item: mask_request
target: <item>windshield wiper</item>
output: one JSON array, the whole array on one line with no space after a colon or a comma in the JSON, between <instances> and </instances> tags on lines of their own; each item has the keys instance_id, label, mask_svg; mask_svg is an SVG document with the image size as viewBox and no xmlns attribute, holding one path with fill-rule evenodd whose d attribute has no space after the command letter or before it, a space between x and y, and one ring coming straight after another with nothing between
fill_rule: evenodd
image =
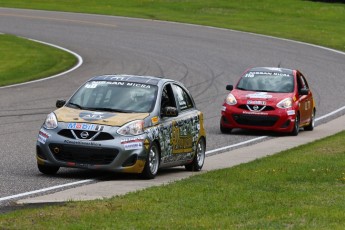
<instances>
[{"instance_id":1,"label":"windshield wiper","mask_svg":"<svg viewBox=\"0 0 345 230\"><path fill-rule=\"evenodd\" d=\"M248 90L242 87L238 87L235 89L244 90Z\"/></svg>"},{"instance_id":2,"label":"windshield wiper","mask_svg":"<svg viewBox=\"0 0 345 230\"><path fill-rule=\"evenodd\" d=\"M128 113L128 111L127 110L123 110L110 108L104 107L106 108L91 108L94 110L99 110L104 111L115 112Z\"/></svg>"},{"instance_id":3,"label":"windshield wiper","mask_svg":"<svg viewBox=\"0 0 345 230\"><path fill-rule=\"evenodd\" d=\"M85 109L83 107L78 104L70 102L69 101L68 105L71 105L76 107L80 109Z\"/></svg>"}]
</instances>

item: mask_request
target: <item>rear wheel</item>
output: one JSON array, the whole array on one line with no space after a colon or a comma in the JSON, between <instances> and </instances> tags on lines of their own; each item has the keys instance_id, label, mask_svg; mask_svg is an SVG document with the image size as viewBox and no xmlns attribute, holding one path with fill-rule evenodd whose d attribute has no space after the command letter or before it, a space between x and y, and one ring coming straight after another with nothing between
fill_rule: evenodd
<instances>
[{"instance_id":1,"label":"rear wheel","mask_svg":"<svg viewBox=\"0 0 345 230\"><path fill-rule=\"evenodd\" d=\"M206 145L205 140L204 138L200 138L200 139L198 142L195 154L193 158L193 161L189 164L185 165L186 170L189 171L200 171L203 166L205 158L205 151Z\"/></svg>"},{"instance_id":2,"label":"rear wheel","mask_svg":"<svg viewBox=\"0 0 345 230\"><path fill-rule=\"evenodd\" d=\"M38 168L41 173L49 175L53 175L56 174L60 167L59 166L55 166L43 165L37 164Z\"/></svg>"},{"instance_id":3,"label":"rear wheel","mask_svg":"<svg viewBox=\"0 0 345 230\"><path fill-rule=\"evenodd\" d=\"M311 115L310 122L307 126L304 127L304 130L311 131L314 129L315 125L315 111L314 109Z\"/></svg>"},{"instance_id":4,"label":"rear wheel","mask_svg":"<svg viewBox=\"0 0 345 230\"><path fill-rule=\"evenodd\" d=\"M291 133L292 136L297 136L299 132L299 127L300 121L299 114L297 114L295 120L293 131Z\"/></svg>"},{"instance_id":5,"label":"rear wheel","mask_svg":"<svg viewBox=\"0 0 345 230\"><path fill-rule=\"evenodd\" d=\"M159 160L160 162L159 155L159 149L156 143L154 142L153 142L150 148L150 150L148 154L147 153L146 162L143 171L140 175L141 178L146 179L152 179L157 175L159 166Z\"/></svg>"}]
</instances>

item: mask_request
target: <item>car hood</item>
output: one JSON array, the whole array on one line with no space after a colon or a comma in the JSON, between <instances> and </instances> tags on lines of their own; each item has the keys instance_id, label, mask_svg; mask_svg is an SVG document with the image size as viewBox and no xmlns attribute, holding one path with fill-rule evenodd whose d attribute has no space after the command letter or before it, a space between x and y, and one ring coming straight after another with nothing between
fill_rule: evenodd
<instances>
[{"instance_id":1,"label":"car hood","mask_svg":"<svg viewBox=\"0 0 345 230\"><path fill-rule=\"evenodd\" d=\"M134 120L143 119L150 115L147 113L120 113L106 112L98 111L82 110L65 107L60 108L54 111L59 122L73 122L77 123L78 122L98 124L114 126L121 126L129 122Z\"/></svg>"},{"instance_id":2,"label":"car hood","mask_svg":"<svg viewBox=\"0 0 345 230\"><path fill-rule=\"evenodd\" d=\"M256 100L265 101L268 103L276 103L288 97L293 97L293 93L276 93L266 92L246 91L238 90L234 90L230 93L232 93L238 101L247 100Z\"/></svg>"}]
</instances>

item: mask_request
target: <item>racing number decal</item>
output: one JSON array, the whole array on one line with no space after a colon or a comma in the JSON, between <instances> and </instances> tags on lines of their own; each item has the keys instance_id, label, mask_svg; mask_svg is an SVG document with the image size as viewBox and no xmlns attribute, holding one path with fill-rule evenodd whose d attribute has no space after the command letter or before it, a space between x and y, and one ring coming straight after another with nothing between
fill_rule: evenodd
<instances>
[{"instance_id":1,"label":"racing number decal","mask_svg":"<svg viewBox=\"0 0 345 230\"><path fill-rule=\"evenodd\" d=\"M183 123L179 125L179 122L174 121L172 127L172 136L171 140L173 148L172 154L184 153L188 153L194 151L192 150L193 144L193 137L190 131L192 131L191 130L188 123L186 125L184 122L180 122Z\"/></svg>"},{"instance_id":2,"label":"racing number decal","mask_svg":"<svg viewBox=\"0 0 345 230\"><path fill-rule=\"evenodd\" d=\"M308 100L305 104L305 109L306 111L310 109L311 107L311 102L309 101Z\"/></svg>"}]
</instances>

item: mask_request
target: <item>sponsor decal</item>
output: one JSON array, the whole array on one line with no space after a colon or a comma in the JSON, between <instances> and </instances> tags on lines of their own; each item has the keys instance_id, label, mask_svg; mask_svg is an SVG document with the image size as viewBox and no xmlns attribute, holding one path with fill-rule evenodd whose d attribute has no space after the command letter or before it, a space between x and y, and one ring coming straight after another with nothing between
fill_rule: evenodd
<instances>
[{"instance_id":1,"label":"sponsor decal","mask_svg":"<svg viewBox=\"0 0 345 230\"><path fill-rule=\"evenodd\" d=\"M144 144L146 150L148 150L150 146L150 141L147 139L145 139Z\"/></svg>"},{"instance_id":2,"label":"sponsor decal","mask_svg":"<svg viewBox=\"0 0 345 230\"><path fill-rule=\"evenodd\" d=\"M253 112L255 111L251 112L244 111L241 113L246 114L260 115L268 115L268 113L258 112Z\"/></svg>"},{"instance_id":3,"label":"sponsor decal","mask_svg":"<svg viewBox=\"0 0 345 230\"><path fill-rule=\"evenodd\" d=\"M161 125L151 127L146 130L147 136L147 140L144 141L144 147L148 150L152 141L158 140L161 148L161 158L162 162L166 162L175 161L184 157L193 156L196 149L196 144L199 137L204 130L202 130L202 123L203 119L202 114L197 114L189 117L185 117L184 119L178 119L171 122L162 123Z\"/></svg>"},{"instance_id":4,"label":"sponsor decal","mask_svg":"<svg viewBox=\"0 0 345 230\"><path fill-rule=\"evenodd\" d=\"M97 83L95 82L90 82L92 83L87 83L85 86L85 88L96 88L97 87Z\"/></svg>"},{"instance_id":5,"label":"sponsor decal","mask_svg":"<svg viewBox=\"0 0 345 230\"><path fill-rule=\"evenodd\" d=\"M81 112L79 115L79 117L87 121L96 121L109 118L117 115L112 113L95 112L91 112L85 111L87 112Z\"/></svg>"},{"instance_id":6,"label":"sponsor decal","mask_svg":"<svg viewBox=\"0 0 345 230\"><path fill-rule=\"evenodd\" d=\"M287 115L295 115L295 110L288 110L287 113Z\"/></svg>"},{"instance_id":7,"label":"sponsor decal","mask_svg":"<svg viewBox=\"0 0 345 230\"><path fill-rule=\"evenodd\" d=\"M156 117L152 117L151 120L152 124L156 124L160 121L159 120L158 116L154 116Z\"/></svg>"},{"instance_id":8,"label":"sponsor decal","mask_svg":"<svg viewBox=\"0 0 345 230\"><path fill-rule=\"evenodd\" d=\"M124 144L124 146L125 150L132 150L139 149L143 147L143 143L141 142L135 142L131 143L128 143Z\"/></svg>"},{"instance_id":9,"label":"sponsor decal","mask_svg":"<svg viewBox=\"0 0 345 230\"><path fill-rule=\"evenodd\" d=\"M261 98L263 99L272 98L272 95L267 94L267 92L259 92L255 93L246 95L247 98Z\"/></svg>"},{"instance_id":10,"label":"sponsor decal","mask_svg":"<svg viewBox=\"0 0 345 230\"><path fill-rule=\"evenodd\" d=\"M183 153L192 152L193 142L193 137L189 129L189 124L183 124L179 125L176 121L176 123L173 123L172 132L171 142L173 147L173 154Z\"/></svg>"},{"instance_id":11,"label":"sponsor decal","mask_svg":"<svg viewBox=\"0 0 345 230\"><path fill-rule=\"evenodd\" d=\"M311 102L309 101L308 100L305 104L305 110L309 110L311 107Z\"/></svg>"},{"instance_id":12,"label":"sponsor decal","mask_svg":"<svg viewBox=\"0 0 345 230\"><path fill-rule=\"evenodd\" d=\"M248 100L247 103L249 105L266 105L266 101L262 101Z\"/></svg>"},{"instance_id":13,"label":"sponsor decal","mask_svg":"<svg viewBox=\"0 0 345 230\"><path fill-rule=\"evenodd\" d=\"M101 144L93 142L84 141L70 140L64 140L64 143L69 144L73 144L82 145L91 146L100 147L101 145Z\"/></svg>"},{"instance_id":14,"label":"sponsor decal","mask_svg":"<svg viewBox=\"0 0 345 230\"><path fill-rule=\"evenodd\" d=\"M38 141L43 144L45 144L47 140L50 136L51 135L47 133L42 129L40 129L38 136Z\"/></svg>"},{"instance_id":15,"label":"sponsor decal","mask_svg":"<svg viewBox=\"0 0 345 230\"><path fill-rule=\"evenodd\" d=\"M127 138L120 140L121 145L122 144L137 142L143 142L145 138L144 136L139 136L135 137Z\"/></svg>"},{"instance_id":16,"label":"sponsor decal","mask_svg":"<svg viewBox=\"0 0 345 230\"><path fill-rule=\"evenodd\" d=\"M125 80L121 77L112 77L111 80L115 80L114 79L117 81L96 81L88 82L85 86L85 88L95 88L99 85L105 85L103 84L111 85L115 85L131 87L144 88L151 88L151 85L139 83L129 82L124 82L121 80Z\"/></svg>"},{"instance_id":17,"label":"sponsor decal","mask_svg":"<svg viewBox=\"0 0 345 230\"><path fill-rule=\"evenodd\" d=\"M289 77L293 75L291 75L286 73L276 72L272 72L258 71L254 72L256 71L252 72L250 72L245 75L244 77L251 78L255 77L255 75L261 75L272 76L276 76Z\"/></svg>"},{"instance_id":18,"label":"sponsor decal","mask_svg":"<svg viewBox=\"0 0 345 230\"><path fill-rule=\"evenodd\" d=\"M104 127L99 125L83 123L68 123L67 128L67 129L80 130L102 131Z\"/></svg>"}]
</instances>

